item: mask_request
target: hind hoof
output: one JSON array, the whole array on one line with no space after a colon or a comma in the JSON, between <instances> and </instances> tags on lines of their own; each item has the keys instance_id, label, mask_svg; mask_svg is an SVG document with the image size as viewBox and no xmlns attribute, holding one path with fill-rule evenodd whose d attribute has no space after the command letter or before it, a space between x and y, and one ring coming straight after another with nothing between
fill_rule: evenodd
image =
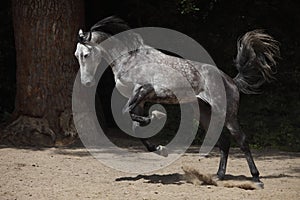
<instances>
[{"instance_id":1,"label":"hind hoof","mask_svg":"<svg viewBox=\"0 0 300 200\"><path fill-rule=\"evenodd\" d=\"M256 182L255 183L255 184L258 190L259 189L264 189L264 183L260 181Z\"/></svg>"},{"instance_id":2,"label":"hind hoof","mask_svg":"<svg viewBox=\"0 0 300 200\"><path fill-rule=\"evenodd\" d=\"M215 178L219 180L220 181L224 180L225 176L225 173L222 172L218 172L215 176Z\"/></svg>"},{"instance_id":3,"label":"hind hoof","mask_svg":"<svg viewBox=\"0 0 300 200\"><path fill-rule=\"evenodd\" d=\"M166 147L161 145L160 145L158 146L157 147L155 153L159 155L164 157L168 157L168 152Z\"/></svg>"}]
</instances>

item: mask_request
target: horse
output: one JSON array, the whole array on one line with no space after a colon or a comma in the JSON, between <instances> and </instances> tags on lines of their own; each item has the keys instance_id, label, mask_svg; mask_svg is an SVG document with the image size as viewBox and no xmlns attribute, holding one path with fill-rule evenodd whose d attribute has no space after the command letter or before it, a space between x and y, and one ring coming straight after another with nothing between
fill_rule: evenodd
<instances>
[{"instance_id":1,"label":"horse","mask_svg":"<svg viewBox=\"0 0 300 200\"><path fill-rule=\"evenodd\" d=\"M183 75L189 82L194 91L201 113L200 119L197 119L203 129L207 131L210 122L212 101L213 97L209 99L206 94L207 90L216 83L209 82L206 69L212 67L208 64L195 62L190 60L169 55L162 52L145 44L142 38L137 34L130 34L129 39L127 38L122 47L125 53L110 64L113 72L117 89L129 99L123 110L129 113L135 128L149 124L153 118L144 114L144 107L146 102L162 103L167 104L179 104L175 96L172 91L164 88L180 88L180 83L177 83L171 72L166 78L156 77L160 80L153 83L149 80L149 76L156 76L160 74L163 67L170 67ZM280 57L280 52L278 42L262 30L254 30L246 33L237 40L237 53L234 63L239 73L233 79L221 71L220 74L225 88L227 105L226 110L226 116L224 125L229 131L245 155L252 177L253 181L259 184L263 184L260 180L259 173L252 156L246 136L242 130L238 121L238 113L240 93L251 94L259 93L260 86L266 82L270 82L274 77L277 63L276 58ZM78 60L80 67L80 75L81 83L87 87L91 87L95 85L95 74L102 58L109 57L118 51L119 46L113 46L105 48L101 44L104 40L114 39L114 35L131 29L126 22L119 18L112 16L99 21L86 32L79 30L77 47L74 55ZM216 175L218 179L223 180L225 176L230 144L230 140L229 136L222 133L217 143L220 150L220 161L218 170ZM164 156L164 146L152 144L147 138L141 138L141 140L149 152L155 152ZM162 68L150 68L143 66L145 62L149 63L153 62L162 66ZM128 51L134 46L135 51ZM126 91L122 90L127 87Z\"/></svg>"}]
</instances>

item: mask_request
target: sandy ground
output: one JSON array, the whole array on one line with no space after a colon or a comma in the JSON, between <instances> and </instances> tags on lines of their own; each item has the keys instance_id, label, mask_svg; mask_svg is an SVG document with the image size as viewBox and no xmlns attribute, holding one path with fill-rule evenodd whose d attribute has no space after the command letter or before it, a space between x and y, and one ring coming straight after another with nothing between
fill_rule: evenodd
<instances>
[{"instance_id":1,"label":"sandy ground","mask_svg":"<svg viewBox=\"0 0 300 200\"><path fill-rule=\"evenodd\" d=\"M204 173L215 173L217 170L219 159L217 151L213 151L209 157L199 161L199 157L196 151L191 150L174 163L168 167L150 174L136 175L120 172L105 166L100 162L94 158L83 147L75 148L21 149L2 146L0 149L0 169L1 173L0 182L0 199L104 199L198 199L300 199L300 153L293 153L270 150L258 151L253 151L256 163L261 173L261 179L265 185L265 189L255 190L246 190L238 188L229 188L218 186L192 184L184 181L182 167L186 165L199 170ZM245 160L238 149L232 149L229 159L227 180L233 179L246 180L251 177Z\"/></svg>"}]
</instances>

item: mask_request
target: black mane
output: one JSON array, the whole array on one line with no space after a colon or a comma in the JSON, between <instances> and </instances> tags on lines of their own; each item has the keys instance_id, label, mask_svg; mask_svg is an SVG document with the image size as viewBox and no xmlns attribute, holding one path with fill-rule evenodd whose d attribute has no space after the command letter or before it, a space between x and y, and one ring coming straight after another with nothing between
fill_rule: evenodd
<instances>
[{"instance_id":1,"label":"black mane","mask_svg":"<svg viewBox=\"0 0 300 200\"><path fill-rule=\"evenodd\" d=\"M129 30L130 28L125 21L115 16L111 16L101 20L91 27L90 31L92 32L96 32L98 31L106 33L110 35L114 35L119 33L125 31Z\"/></svg>"},{"instance_id":2,"label":"black mane","mask_svg":"<svg viewBox=\"0 0 300 200\"><path fill-rule=\"evenodd\" d=\"M100 39L96 42L99 43L110 37L125 31L127 32L124 34L118 35L117 39L123 43L127 48L132 49L136 49L142 45L143 43L141 36L133 31L128 31L131 29L130 28L125 21L115 16L111 16L101 20L94 25L90 28L90 31L84 33L78 36L78 42L82 44L86 44L91 41L92 37L92 33L95 32L99 35L101 39Z\"/></svg>"},{"instance_id":3,"label":"black mane","mask_svg":"<svg viewBox=\"0 0 300 200\"><path fill-rule=\"evenodd\" d=\"M101 20L94 25L90 28L90 31L86 32L83 33L83 35L79 35L78 38L78 42L83 44L90 41L92 32L97 32L104 35L105 38L105 34L108 37L119 33L125 31L130 30L130 28L125 21L115 16L111 16Z\"/></svg>"}]
</instances>

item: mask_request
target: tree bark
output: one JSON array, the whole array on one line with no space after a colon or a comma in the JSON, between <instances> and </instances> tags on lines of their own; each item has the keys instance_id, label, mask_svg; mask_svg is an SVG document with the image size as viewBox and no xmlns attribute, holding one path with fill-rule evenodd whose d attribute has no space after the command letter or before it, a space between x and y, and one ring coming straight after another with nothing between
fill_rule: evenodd
<instances>
[{"instance_id":1,"label":"tree bark","mask_svg":"<svg viewBox=\"0 0 300 200\"><path fill-rule=\"evenodd\" d=\"M72 101L72 89L75 76L78 70L78 65L73 55L76 47L76 36L79 29L84 23L84 0L12 0L13 19L17 65L17 89L13 122L8 125L2 135L2 139L18 145L42 145L47 146L60 145L64 145L72 141L76 136L76 132L73 125L71 105Z\"/></svg>"}]
</instances>

